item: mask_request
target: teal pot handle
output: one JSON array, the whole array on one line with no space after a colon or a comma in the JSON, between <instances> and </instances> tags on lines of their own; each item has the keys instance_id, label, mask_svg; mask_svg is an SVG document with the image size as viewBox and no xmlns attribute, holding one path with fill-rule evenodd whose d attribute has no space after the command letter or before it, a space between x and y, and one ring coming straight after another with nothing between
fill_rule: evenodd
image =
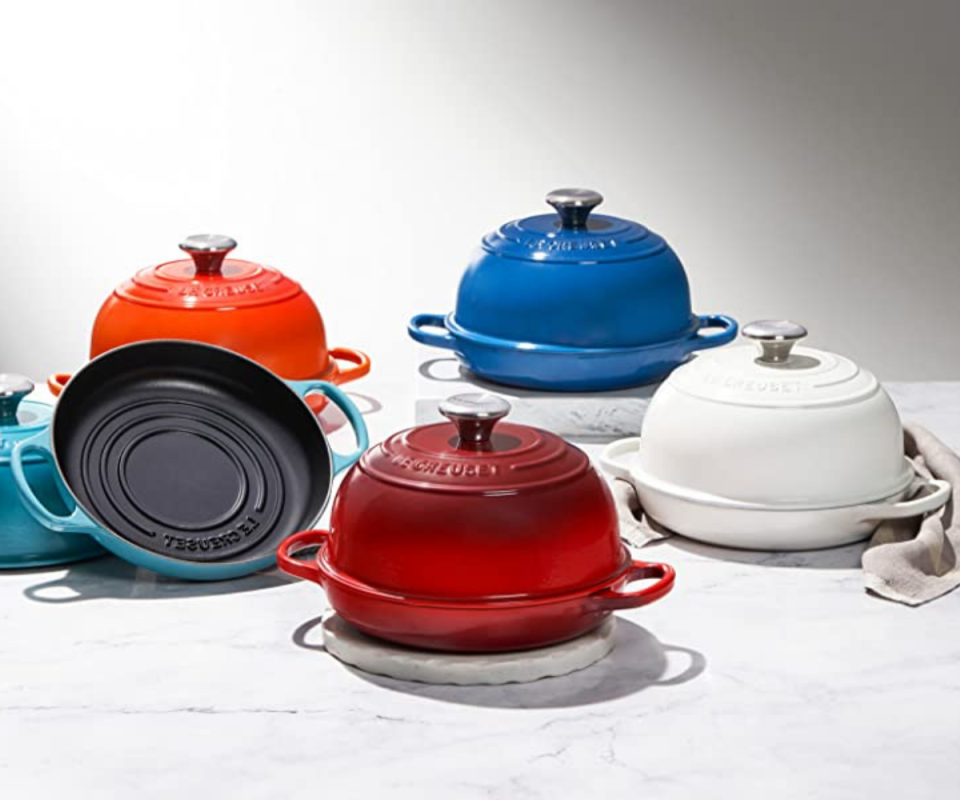
<instances>
[{"instance_id":1,"label":"teal pot handle","mask_svg":"<svg viewBox=\"0 0 960 800\"><path fill-rule=\"evenodd\" d=\"M331 450L333 469L335 475L354 464L369 447L368 431L360 411L343 391L331 383L318 381L289 381L288 384L305 400L308 395L314 393L322 393L343 411L353 429L357 443L357 449L348 455L339 454Z\"/></svg>"},{"instance_id":2,"label":"teal pot handle","mask_svg":"<svg viewBox=\"0 0 960 800\"><path fill-rule=\"evenodd\" d=\"M733 318L723 315L700 315L698 328L693 332L688 340L690 352L698 350L713 348L727 344L735 339L739 330L738 324ZM710 329L720 329L715 332L701 335L701 332Z\"/></svg>"},{"instance_id":3,"label":"teal pot handle","mask_svg":"<svg viewBox=\"0 0 960 800\"><path fill-rule=\"evenodd\" d=\"M454 350L457 346L455 337L448 332L444 316L435 314L418 314L412 318L408 324L408 333L415 340L426 345L445 349ZM444 333L428 332L425 328L441 329Z\"/></svg>"},{"instance_id":4,"label":"teal pot handle","mask_svg":"<svg viewBox=\"0 0 960 800\"><path fill-rule=\"evenodd\" d=\"M80 507L66 486L60 486L63 482L59 474L55 474L55 479L58 483L57 489L65 500L68 496L75 506L75 510L67 516L61 516L52 512L40 501L27 480L24 468L24 459L31 454L39 454L50 462L54 462L50 441L50 429L48 428L30 438L17 443L12 450L10 461L13 476L22 501L26 509L40 524L53 531L61 533L73 533L91 535L98 533L100 528Z\"/></svg>"}]
</instances>

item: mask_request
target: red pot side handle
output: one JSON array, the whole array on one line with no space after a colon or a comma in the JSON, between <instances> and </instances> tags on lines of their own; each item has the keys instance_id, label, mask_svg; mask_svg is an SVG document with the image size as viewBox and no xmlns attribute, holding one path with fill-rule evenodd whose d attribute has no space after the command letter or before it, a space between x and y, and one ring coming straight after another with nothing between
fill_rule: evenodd
<instances>
[{"instance_id":1,"label":"red pot side handle","mask_svg":"<svg viewBox=\"0 0 960 800\"><path fill-rule=\"evenodd\" d=\"M621 588L609 588L593 594L590 598L603 610L615 610L635 608L652 603L662 598L672 590L675 579L675 569L667 564L633 561L626 575L626 581ZM657 579L655 583L647 585L635 591L624 591L633 581Z\"/></svg>"},{"instance_id":2,"label":"red pot side handle","mask_svg":"<svg viewBox=\"0 0 960 800\"><path fill-rule=\"evenodd\" d=\"M56 373L49 376L47 380L47 385L49 390L54 397L59 397L65 386L72 376L66 373Z\"/></svg>"},{"instance_id":3,"label":"red pot side handle","mask_svg":"<svg viewBox=\"0 0 960 800\"><path fill-rule=\"evenodd\" d=\"M316 583L321 584L321 572L314 557L309 562L295 558L296 553L310 547L322 547L330 535L329 531L323 530L309 530L297 533L284 540L280 545L277 552L277 564L282 571L299 578Z\"/></svg>"},{"instance_id":4,"label":"red pot side handle","mask_svg":"<svg viewBox=\"0 0 960 800\"><path fill-rule=\"evenodd\" d=\"M371 368L371 361L368 355L360 351L349 348L334 348L329 351L329 355L337 361L343 361L354 365L353 367L339 370L330 381L336 384L343 384L360 378L368 374Z\"/></svg>"}]
</instances>

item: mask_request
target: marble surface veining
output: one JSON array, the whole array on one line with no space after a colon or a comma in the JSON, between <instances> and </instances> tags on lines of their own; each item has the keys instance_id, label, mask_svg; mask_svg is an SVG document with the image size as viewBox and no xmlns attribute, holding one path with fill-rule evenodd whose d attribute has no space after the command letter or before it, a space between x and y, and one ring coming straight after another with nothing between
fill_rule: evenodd
<instances>
[{"instance_id":1,"label":"marble surface veining","mask_svg":"<svg viewBox=\"0 0 960 800\"><path fill-rule=\"evenodd\" d=\"M437 409L441 401L454 394L493 391L511 403L510 421L544 428L563 436L576 437L585 440L606 440L639 434L643 419L658 384L607 392L548 392L498 385L485 380L463 368L454 354L420 346L416 379L415 423L424 424L443 420Z\"/></svg>"},{"instance_id":2,"label":"marble surface veining","mask_svg":"<svg viewBox=\"0 0 960 800\"><path fill-rule=\"evenodd\" d=\"M577 674L527 685L470 688L426 686L363 675L336 662L319 649L322 591L274 572L228 583L190 584L163 579L109 557L65 568L0 574L0 795L11 798L161 797L496 798L851 798L952 798L960 785L960 591L915 610L865 595L858 570L860 546L809 554L749 554L721 550L674 539L643 549L643 558L672 562L678 569L677 589L660 603L620 615L617 647L611 657ZM893 385L891 391L906 418L921 421L955 447L960 447L960 383ZM405 387L369 379L356 387L364 396L373 441L411 422L412 397Z\"/></svg>"}]
</instances>

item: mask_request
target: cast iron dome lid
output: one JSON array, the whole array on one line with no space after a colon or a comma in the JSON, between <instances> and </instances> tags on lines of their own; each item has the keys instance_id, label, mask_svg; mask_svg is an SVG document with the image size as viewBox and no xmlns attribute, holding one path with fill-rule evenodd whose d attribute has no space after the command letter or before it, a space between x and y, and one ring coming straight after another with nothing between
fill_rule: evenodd
<instances>
[{"instance_id":1,"label":"cast iron dome lid","mask_svg":"<svg viewBox=\"0 0 960 800\"><path fill-rule=\"evenodd\" d=\"M499 396L483 393L455 395L441 403L438 410L451 421L411 428L396 434L366 452L359 462L359 468L376 479L413 489L467 493L509 493L552 486L578 477L589 469L589 460L584 453L554 434L536 428L499 421L510 412L510 404Z\"/></svg>"},{"instance_id":2,"label":"cast iron dome lid","mask_svg":"<svg viewBox=\"0 0 960 800\"><path fill-rule=\"evenodd\" d=\"M300 285L273 268L252 262L227 258L228 253L237 247L237 242L230 237L214 234L201 234L187 237L179 246L190 258L172 261L143 269L116 288L115 293L122 299L150 306L175 309L221 310L226 308L253 307L290 299L302 291Z\"/></svg>"},{"instance_id":3,"label":"cast iron dome lid","mask_svg":"<svg viewBox=\"0 0 960 800\"><path fill-rule=\"evenodd\" d=\"M865 400L880 390L879 380L872 374L844 356L812 348L796 346L807 336L807 330L800 324L787 320L760 320L744 325L742 335L756 344L726 348L703 354L674 372L667 378L667 383L685 393L708 400L736 405L770 407L811 407L850 404Z\"/></svg>"},{"instance_id":4,"label":"cast iron dome lid","mask_svg":"<svg viewBox=\"0 0 960 800\"><path fill-rule=\"evenodd\" d=\"M590 263L628 260L652 256L669 248L665 240L639 223L611 216L590 213L604 200L600 193L589 189L566 188L552 191L546 197L546 202L555 208L557 213L532 216L509 222L484 237L482 244L485 250L504 257L542 262Z\"/></svg>"}]
</instances>

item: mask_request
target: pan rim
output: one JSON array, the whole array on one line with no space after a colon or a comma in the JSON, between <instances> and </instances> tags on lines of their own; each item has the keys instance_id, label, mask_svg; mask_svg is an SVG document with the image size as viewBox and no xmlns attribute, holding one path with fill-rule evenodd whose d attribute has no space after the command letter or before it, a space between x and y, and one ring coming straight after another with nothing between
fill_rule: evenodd
<instances>
[{"instance_id":1,"label":"pan rim","mask_svg":"<svg viewBox=\"0 0 960 800\"><path fill-rule=\"evenodd\" d=\"M245 362L277 382L296 399L297 403L310 418L324 445L328 471L330 478L330 486L317 513L306 527L314 527L324 514L334 493L334 483L336 476L333 464L333 450L316 414L310 409L305 400L286 380L255 360L228 348L194 340L163 338L127 343L100 354L91 359L73 374L55 403L49 426L50 454L58 475L78 508L95 523L108 538L121 541L123 545L146 555L151 560L159 560L168 562L179 567L187 566L198 571L234 568L266 562L254 572L264 568L275 561L276 547L291 533L285 533L277 538L274 546L256 556L228 558L221 560L199 561L175 558L144 547L108 527L94 514L81 504L66 478L55 443L56 424L64 397L68 397L71 387L76 385L76 379L101 361L108 359L123 351L166 345L186 345L192 348L216 351ZM319 379L303 379L307 382L326 382ZM99 541L100 535L92 536ZM101 543L110 551L109 545Z\"/></svg>"}]
</instances>

